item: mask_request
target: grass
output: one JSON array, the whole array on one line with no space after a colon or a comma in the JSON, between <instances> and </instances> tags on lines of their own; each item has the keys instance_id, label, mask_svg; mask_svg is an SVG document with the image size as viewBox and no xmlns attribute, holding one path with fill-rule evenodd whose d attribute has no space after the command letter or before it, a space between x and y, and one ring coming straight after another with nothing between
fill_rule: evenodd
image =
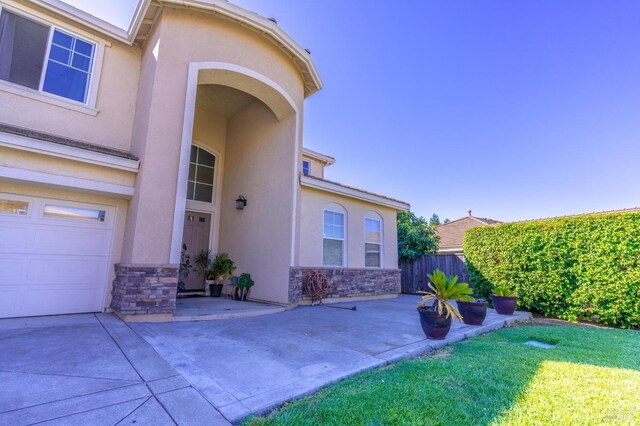
<instances>
[{"instance_id":1,"label":"grass","mask_svg":"<svg viewBox=\"0 0 640 426\"><path fill-rule=\"evenodd\" d=\"M314 396L288 404L265 418L250 418L245 424L254 426L267 425L505 425L557 424L561 425L640 424L640 405L637 401L640 394L640 332L634 331L572 326L526 326L502 330L456 344L432 355L364 373L322 390ZM542 349L522 344L528 340L535 340L557 345L552 349Z\"/></svg>"}]
</instances>

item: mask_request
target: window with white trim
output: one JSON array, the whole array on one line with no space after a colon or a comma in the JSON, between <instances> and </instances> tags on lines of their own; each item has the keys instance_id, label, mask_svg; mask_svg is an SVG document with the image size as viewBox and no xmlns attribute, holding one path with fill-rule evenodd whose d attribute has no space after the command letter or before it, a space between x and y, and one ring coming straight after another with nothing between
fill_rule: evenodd
<instances>
[{"instance_id":1,"label":"window with white trim","mask_svg":"<svg viewBox=\"0 0 640 426\"><path fill-rule=\"evenodd\" d=\"M381 267L382 227L382 220L377 218L366 217L364 221L365 235L364 241L365 257L365 267Z\"/></svg>"},{"instance_id":2,"label":"window with white trim","mask_svg":"<svg viewBox=\"0 0 640 426\"><path fill-rule=\"evenodd\" d=\"M89 209L85 208L57 205L46 204L43 213L44 217L64 219L104 222L105 221L106 211L104 210Z\"/></svg>"},{"instance_id":3,"label":"window with white trim","mask_svg":"<svg viewBox=\"0 0 640 426\"><path fill-rule=\"evenodd\" d=\"M302 172L304 176L308 176L310 173L310 162L306 160L303 160L302 165Z\"/></svg>"},{"instance_id":4,"label":"window with white trim","mask_svg":"<svg viewBox=\"0 0 640 426\"><path fill-rule=\"evenodd\" d=\"M0 12L0 79L5 81L81 103L87 103L96 49L96 45L59 29L24 17L2 8Z\"/></svg>"},{"instance_id":5,"label":"window with white trim","mask_svg":"<svg viewBox=\"0 0 640 426\"><path fill-rule=\"evenodd\" d=\"M192 145L191 150L187 191L187 199L209 203L213 203L213 198L215 170L215 156L211 153L200 147Z\"/></svg>"},{"instance_id":6,"label":"window with white trim","mask_svg":"<svg viewBox=\"0 0 640 426\"><path fill-rule=\"evenodd\" d=\"M345 230L345 214L341 212L325 209L323 213L323 266L344 266Z\"/></svg>"},{"instance_id":7,"label":"window with white trim","mask_svg":"<svg viewBox=\"0 0 640 426\"><path fill-rule=\"evenodd\" d=\"M0 214L4 213L6 214L23 215L27 215L29 210L29 203L25 201L21 201L9 199L0 198Z\"/></svg>"}]
</instances>

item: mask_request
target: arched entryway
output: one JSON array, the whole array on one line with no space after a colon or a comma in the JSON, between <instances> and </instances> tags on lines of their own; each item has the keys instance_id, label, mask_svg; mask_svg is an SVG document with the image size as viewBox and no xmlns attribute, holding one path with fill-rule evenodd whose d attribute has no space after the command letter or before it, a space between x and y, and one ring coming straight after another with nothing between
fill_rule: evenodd
<instances>
[{"instance_id":1,"label":"arched entryway","mask_svg":"<svg viewBox=\"0 0 640 426\"><path fill-rule=\"evenodd\" d=\"M187 94L177 187L171 255L171 262L179 263L182 243L187 243L192 256L202 249L209 249L213 253L224 251L229 253L238 266L237 273L250 272L257 283L253 296L261 300L277 301L285 298L288 268L293 264L297 215L299 138L300 120L295 103L283 89L267 78L251 70L229 64L211 63L191 64ZM202 277L192 277L188 286L194 289L205 289ZM235 199L242 195L248 199L248 207L242 211L236 209Z\"/></svg>"}]
</instances>

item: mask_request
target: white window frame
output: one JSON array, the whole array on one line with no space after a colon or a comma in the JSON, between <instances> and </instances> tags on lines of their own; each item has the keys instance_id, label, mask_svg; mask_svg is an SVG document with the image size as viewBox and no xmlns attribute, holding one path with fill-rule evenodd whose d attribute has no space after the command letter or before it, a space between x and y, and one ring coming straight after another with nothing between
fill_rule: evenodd
<instances>
[{"instance_id":1,"label":"white window frame","mask_svg":"<svg viewBox=\"0 0 640 426\"><path fill-rule=\"evenodd\" d=\"M13 218L26 218L28 219L32 217L33 213L33 204L30 199L27 199L26 197L0 193L0 200L12 201L17 202L23 202L27 204L27 213L25 214L16 213L0 212L0 217L5 216Z\"/></svg>"},{"instance_id":2,"label":"white window frame","mask_svg":"<svg viewBox=\"0 0 640 426\"><path fill-rule=\"evenodd\" d=\"M322 263L323 267L338 267L342 268L347 267L347 234L348 236L347 227L347 211L341 206L337 204L330 204L323 209L322 218L322 242L321 240ZM324 236L324 218L325 212L328 212L342 215L343 219L343 239L333 238L328 238ZM342 265L329 265L325 263L324 240L342 241Z\"/></svg>"},{"instance_id":3,"label":"white window frame","mask_svg":"<svg viewBox=\"0 0 640 426\"><path fill-rule=\"evenodd\" d=\"M89 33L75 28L71 28L63 22L33 10L26 10L19 4L11 0L3 0L0 4L0 16L4 10L35 22L49 27L49 32L40 82L39 89L33 89L0 79L0 91L9 93L94 116L99 112L96 108L97 99L105 48L112 44ZM91 66L90 79L86 94L86 102L80 102L42 91L43 84L47 69L53 34L56 29L87 42L95 44L93 62Z\"/></svg>"},{"instance_id":4,"label":"white window frame","mask_svg":"<svg viewBox=\"0 0 640 426\"><path fill-rule=\"evenodd\" d=\"M221 156L217 151L194 140L191 145L194 146L209 153L214 156L214 177L212 195L212 202L208 203L203 201L193 200L186 198L187 203L186 208L191 211L210 213L216 210L217 201L220 196L219 179L219 173L221 162ZM188 176L187 181L188 183Z\"/></svg>"},{"instance_id":5,"label":"white window frame","mask_svg":"<svg viewBox=\"0 0 640 426\"><path fill-rule=\"evenodd\" d=\"M311 175L311 162L307 160L303 160L302 163L302 173L304 176L308 176ZM305 169L305 162L307 165L307 172L306 175L304 171Z\"/></svg>"},{"instance_id":6,"label":"white window frame","mask_svg":"<svg viewBox=\"0 0 640 426\"><path fill-rule=\"evenodd\" d=\"M363 247L364 251L364 262L365 268L378 269L384 267L384 254L383 250L384 246L384 222L382 218L378 213L372 212L368 212L365 216L363 221L364 239ZM375 244L379 245L379 266L375 267L366 265L366 244ZM368 220L375 221L379 222L380 226L380 242L367 241L366 222Z\"/></svg>"}]
</instances>

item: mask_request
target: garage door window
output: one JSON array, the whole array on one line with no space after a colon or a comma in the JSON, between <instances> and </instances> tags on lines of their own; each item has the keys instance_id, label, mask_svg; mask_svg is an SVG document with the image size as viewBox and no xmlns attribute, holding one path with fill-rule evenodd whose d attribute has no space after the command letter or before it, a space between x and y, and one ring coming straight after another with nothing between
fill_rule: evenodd
<instances>
[{"instance_id":1,"label":"garage door window","mask_svg":"<svg viewBox=\"0 0 640 426\"><path fill-rule=\"evenodd\" d=\"M4 199L0 199L0 213L9 214L24 215L28 215L29 203L24 201L19 201Z\"/></svg>"},{"instance_id":2,"label":"garage door window","mask_svg":"<svg viewBox=\"0 0 640 426\"><path fill-rule=\"evenodd\" d=\"M99 210L80 208L68 206L51 205L47 204L44 209L44 217L57 218L90 221L104 222L106 213L104 210Z\"/></svg>"}]
</instances>

